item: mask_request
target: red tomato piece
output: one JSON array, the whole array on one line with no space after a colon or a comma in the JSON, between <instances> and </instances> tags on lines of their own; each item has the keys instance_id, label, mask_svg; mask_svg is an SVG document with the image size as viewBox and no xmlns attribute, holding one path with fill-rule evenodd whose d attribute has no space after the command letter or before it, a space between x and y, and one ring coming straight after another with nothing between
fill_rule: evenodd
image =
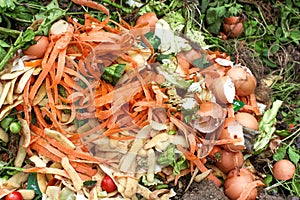
<instances>
[{"instance_id":1,"label":"red tomato piece","mask_svg":"<svg viewBox=\"0 0 300 200\"><path fill-rule=\"evenodd\" d=\"M6 195L5 200L23 200L23 198L20 192L15 191L13 192L9 193L11 194Z\"/></svg>"},{"instance_id":2,"label":"red tomato piece","mask_svg":"<svg viewBox=\"0 0 300 200\"><path fill-rule=\"evenodd\" d=\"M101 185L102 189L109 193L115 191L117 188L116 184L114 182L110 176L107 175L106 174L101 182Z\"/></svg>"}]
</instances>

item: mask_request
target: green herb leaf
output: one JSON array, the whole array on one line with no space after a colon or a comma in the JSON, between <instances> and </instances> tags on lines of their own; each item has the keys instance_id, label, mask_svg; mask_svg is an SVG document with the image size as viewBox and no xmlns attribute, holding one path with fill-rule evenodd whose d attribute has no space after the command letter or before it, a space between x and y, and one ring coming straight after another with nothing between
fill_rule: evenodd
<instances>
[{"instance_id":1,"label":"green herb leaf","mask_svg":"<svg viewBox=\"0 0 300 200\"><path fill-rule=\"evenodd\" d=\"M157 162L162 165L165 166L172 166L174 175L176 175L180 174L181 170L186 169L189 165L187 161L184 156L185 155L180 154L180 158L178 160L178 157L175 152L175 145L169 145L166 150L166 151L159 155Z\"/></svg>"},{"instance_id":2,"label":"green herb leaf","mask_svg":"<svg viewBox=\"0 0 300 200\"><path fill-rule=\"evenodd\" d=\"M243 101L238 100L234 100L233 103L234 112L236 112L242 108L245 104Z\"/></svg>"},{"instance_id":3,"label":"green herb leaf","mask_svg":"<svg viewBox=\"0 0 300 200\"><path fill-rule=\"evenodd\" d=\"M179 160L180 161L175 162L173 168L173 173L176 175L180 174L181 171L189 167L189 164L183 155L182 154Z\"/></svg>"},{"instance_id":4,"label":"green herb leaf","mask_svg":"<svg viewBox=\"0 0 300 200\"><path fill-rule=\"evenodd\" d=\"M265 182L266 186L270 186L271 183L273 179L272 175L269 174L268 173L264 179L264 184Z\"/></svg>"},{"instance_id":5,"label":"green herb leaf","mask_svg":"<svg viewBox=\"0 0 300 200\"><path fill-rule=\"evenodd\" d=\"M284 159L284 158L286 154L286 147L282 147L278 148L276 152L273 156L273 159L276 161Z\"/></svg>"},{"instance_id":6,"label":"green herb leaf","mask_svg":"<svg viewBox=\"0 0 300 200\"><path fill-rule=\"evenodd\" d=\"M296 165L298 165L300 158L300 156L293 147L290 146L288 149L288 155L291 161Z\"/></svg>"},{"instance_id":7,"label":"green herb leaf","mask_svg":"<svg viewBox=\"0 0 300 200\"><path fill-rule=\"evenodd\" d=\"M42 194L39 187L37 180L37 176L36 173L30 173L28 178L27 185L26 189L33 190L34 190L37 195L42 196Z\"/></svg>"},{"instance_id":8,"label":"green herb leaf","mask_svg":"<svg viewBox=\"0 0 300 200\"><path fill-rule=\"evenodd\" d=\"M88 181L84 181L83 184L84 186L90 188L95 186L97 182L96 180L86 180Z\"/></svg>"}]
</instances>

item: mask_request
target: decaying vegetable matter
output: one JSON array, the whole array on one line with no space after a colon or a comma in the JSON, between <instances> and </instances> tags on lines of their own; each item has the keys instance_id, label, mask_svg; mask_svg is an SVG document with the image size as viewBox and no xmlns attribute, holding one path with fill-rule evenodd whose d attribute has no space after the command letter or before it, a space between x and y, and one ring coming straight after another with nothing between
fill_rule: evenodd
<instances>
[{"instance_id":1,"label":"decaying vegetable matter","mask_svg":"<svg viewBox=\"0 0 300 200\"><path fill-rule=\"evenodd\" d=\"M163 19L158 19L155 13L149 12L139 17L133 26L121 19L119 23L110 18L110 11L102 5L93 1L83 1L73 0L74 3L102 11L105 15L102 21L86 13L82 24L75 18L68 16L53 23L48 35L34 37L36 43L18 53L0 74L0 119L1 123L0 138L5 143L9 142L8 134L19 134L20 138L13 166L20 171L1 183L0 194L1 198L15 191L21 194L24 199L33 199L37 194L46 199L66 199L70 197L78 199L136 199L138 195L146 199L170 199L176 195L175 191L167 186L171 183L177 185L180 177L191 175L191 181L199 182L206 177L220 187L224 179L225 194L231 199L243 200L256 198L258 187L264 186L261 178L245 167L243 153L247 149L244 127L257 132L263 114L256 99L255 92L257 81L249 68L238 63L233 63L229 55L221 52L194 48L187 39L177 36ZM289 174L287 178L276 176L277 165L274 164L274 175L279 180L286 180L292 177L294 173ZM28 188L29 182L34 180L40 189ZM241 33L231 30L230 37L236 37ZM25 184L28 189L20 188ZM210 168L209 163L216 165Z\"/></svg>"}]
</instances>

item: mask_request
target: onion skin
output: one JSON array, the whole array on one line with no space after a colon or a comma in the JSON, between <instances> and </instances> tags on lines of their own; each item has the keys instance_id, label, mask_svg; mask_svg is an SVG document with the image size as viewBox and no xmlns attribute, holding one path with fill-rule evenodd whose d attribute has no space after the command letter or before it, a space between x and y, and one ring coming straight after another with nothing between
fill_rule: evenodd
<instances>
[{"instance_id":1,"label":"onion skin","mask_svg":"<svg viewBox=\"0 0 300 200\"><path fill-rule=\"evenodd\" d=\"M158 21L158 19L155 13L153 12L148 12L144 14L139 17L136 22L136 25L142 25L140 26L145 25L150 26L150 30L153 31L155 30L155 26L157 21Z\"/></svg>"},{"instance_id":2,"label":"onion skin","mask_svg":"<svg viewBox=\"0 0 300 200\"><path fill-rule=\"evenodd\" d=\"M253 75L246 71L248 70L242 67L233 67L228 71L226 75L227 75L231 78L234 83L236 91L236 94L239 96L247 96L253 93L256 87L257 83L256 79Z\"/></svg>"},{"instance_id":3,"label":"onion skin","mask_svg":"<svg viewBox=\"0 0 300 200\"><path fill-rule=\"evenodd\" d=\"M248 113L244 112L238 112L235 116L236 120L242 125L245 127L256 130L258 130L259 127L258 122L254 116Z\"/></svg>"},{"instance_id":4,"label":"onion skin","mask_svg":"<svg viewBox=\"0 0 300 200\"><path fill-rule=\"evenodd\" d=\"M276 162L273 167L273 174L276 179L281 180L287 180L291 179L294 175L296 169L294 164L291 161L284 159Z\"/></svg>"},{"instance_id":5,"label":"onion skin","mask_svg":"<svg viewBox=\"0 0 300 200\"><path fill-rule=\"evenodd\" d=\"M35 58L43 58L44 55L49 44L48 38L45 36L35 36L34 40L37 42L36 44L32 45L28 48L24 50L23 51L24 54L30 56L35 56Z\"/></svg>"},{"instance_id":6,"label":"onion skin","mask_svg":"<svg viewBox=\"0 0 300 200\"><path fill-rule=\"evenodd\" d=\"M217 159L216 165L222 172L226 174L227 173L232 170L236 168L240 168L243 164L244 160L243 157L243 153L242 155L241 151L236 152L236 153L224 150L219 151L220 155L220 159L218 161Z\"/></svg>"},{"instance_id":7,"label":"onion skin","mask_svg":"<svg viewBox=\"0 0 300 200\"><path fill-rule=\"evenodd\" d=\"M244 168L242 168L239 170L236 169L229 172L224 184L225 192L226 195L229 199L234 200L238 199L246 186L250 183L253 182L255 177L254 176L250 171ZM252 190L247 198L247 200L255 200L257 195L257 190L256 188Z\"/></svg>"}]
</instances>

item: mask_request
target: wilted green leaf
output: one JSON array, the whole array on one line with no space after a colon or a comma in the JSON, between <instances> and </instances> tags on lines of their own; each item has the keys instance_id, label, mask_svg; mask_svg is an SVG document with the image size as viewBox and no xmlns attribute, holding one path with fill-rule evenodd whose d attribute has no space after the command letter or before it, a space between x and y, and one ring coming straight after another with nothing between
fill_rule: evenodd
<instances>
[{"instance_id":1,"label":"wilted green leaf","mask_svg":"<svg viewBox=\"0 0 300 200\"><path fill-rule=\"evenodd\" d=\"M276 152L273 156L273 159L276 161L284 159L284 158L286 154L286 147L282 147L278 148Z\"/></svg>"},{"instance_id":2,"label":"wilted green leaf","mask_svg":"<svg viewBox=\"0 0 300 200\"><path fill-rule=\"evenodd\" d=\"M276 120L276 116L283 102L284 101L277 100L273 102L272 108L266 111L263 116L262 119L259 124L259 129L260 133L257 139L254 144L254 150L257 152L264 149L266 147L270 140L273 134L276 130L275 126Z\"/></svg>"},{"instance_id":3,"label":"wilted green leaf","mask_svg":"<svg viewBox=\"0 0 300 200\"><path fill-rule=\"evenodd\" d=\"M293 147L290 146L288 149L288 155L291 161L296 165L298 165L300 157L300 156Z\"/></svg>"},{"instance_id":4,"label":"wilted green leaf","mask_svg":"<svg viewBox=\"0 0 300 200\"><path fill-rule=\"evenodd\" d=\"M268 173L264 179L264 184L265 182L266 186L270 186L271 183L273 179L273 177L269 174Z\"/></svg>"}]
</instances>

